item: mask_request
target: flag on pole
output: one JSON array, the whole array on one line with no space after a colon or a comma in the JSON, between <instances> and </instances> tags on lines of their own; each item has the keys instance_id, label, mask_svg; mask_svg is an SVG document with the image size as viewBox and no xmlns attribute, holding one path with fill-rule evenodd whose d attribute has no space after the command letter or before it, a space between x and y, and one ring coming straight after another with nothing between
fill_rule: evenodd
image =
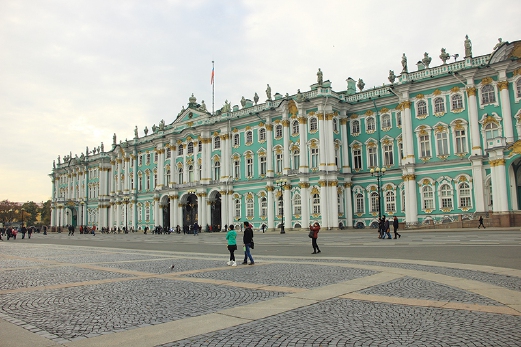
<instances>
[{"instance_id":1,"label":"flag on pole","mask_svg":"<svg viewBox=\"0 0 521 347\"><path fill-rule=\"evenodd\" d=\"M214 67L212 67L211 78L211 84L215 83L214 82Z\"/></svg>"}]
</instances>

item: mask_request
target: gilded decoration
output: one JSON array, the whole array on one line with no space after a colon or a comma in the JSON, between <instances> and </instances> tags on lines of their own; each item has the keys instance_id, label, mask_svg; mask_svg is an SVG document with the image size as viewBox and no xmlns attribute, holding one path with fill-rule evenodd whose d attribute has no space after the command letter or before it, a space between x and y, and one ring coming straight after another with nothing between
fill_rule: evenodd
<instances>
[{"instance_id":1,"label":"gilded decoration","mask_svg":"<svg viewBox=\"0 0 521 347\"><path fill-rule=\"evenodd\" d=\"M517 141L511 145L509 149L511 149L513 153L517 154L521 154L521 140L519 140Z\"/></svg>"},{"instance_id":2,"label":"gilded decoration","mask_svg":"<svg viewBox=\"0 0 521 347\"><path fill-rule=\"evenodd\" d=\"M193 140L194 139L190 136L189 135L186 139L187 142L189 142Z\"/></svg>"},{"instance_id":3,"label":"gilded decoration","mask_svg":"<svg viewBox=\"0 0 521 347\"><path fill-rule=\"evenodd\" d=\"M298 120L299 124L305 124L307 123L307 119L304 117L298 117Z\"/></svg>"},{"instance_id":4,"label":"gilded decoration","mask_svg":"<svg viewBox=\"0 0 521 347\"><path fill-rule=\"evenodd\" d=\"M263 121L259 122L258 126L260 127L264 127L264 123L262 122Z\"/></svg>"},{"instance_id":5,"label":"gilded decoration","mask_svg":"<svg viewBox=\"0 0 521 347\"><path fill-rule=\"evenodd\" d=\"M476 88L474 87L469 87L466 89L468 96L476 96Z\"/></svg>"},{"instance_id":6,"label":"gilded decoration","mask_svg":"<svg viewBox=\"0 0 521 347\"><path fill-rule=\"evenodd\" d=\"M376 143L371 141L371 143L370 141L367 145L368 148L373 148L377 146L377 145Z\"/></svg>"},{"instance_id":7,"label":"gilded decoration","mask_svg":"<svg viewBox=\"0 0 521 347\"><path fill-rule=\"evenodd\" d=\"M506 89L508 89L508 81L501 81L497 83L497 85L500 91Z\"/></svg>"},{"instance_id":8,"label":"gilded decoration","mask_svg":"<svg viewBox=\"0 0 521 347\"><path fill-rule=\"evenodd\" d=\"M178 162L177 165L178 168L182 168L183 166L184 165L180 162Z\"/></svg>"},{"instance_id":9,"label":"gilded decoration","mask_svg":"<svg viewBox=\"0 0 521 347\"><path fill-rule=\"evenodd\" d=\"M513 72L514 76L519 75L521 75L521 68L520 68L518 69L517 69Z\"/></svg>"},{"instance_id":10,"label":"gilded decoration","mask_svg":"<svg viewBox=\"0 0 521 347\"><path fill-rule=\"evenodd\" d=\"M416 97L416 99L424 99L425 95L424 97L424 94L417 94Z\"/></svg>"},{"instance_id":11,"label":"gilded decoration","mask_svg":"<svg viewBox=\"0 0 521 347\"><path fill-rule=\"evenodd\" d=\"M187 121L187 126L190 127L192 127L194 123L193 121L189 121L188 123Z\"/></svg>"},{"instance_id":12,"label":"gilded decoration","mask_svg":"<svg viewBox=\"0 0 521 347\"><path fill-rule=\"evenodd\" d=\"M346 125L347 123L347 119L346 118L342 118L341 120L340 118L340 124L342 125Z\"/></svg>"},{"instance_id":13,"label":"gilded decoration","mask_svg":"<svg viewBox=\"0 0 521 347\"><path fill-rule=\"evenodd\" d=\"M369 191L374 192L372 191L377 191L377 187L373 185L373 186L370 187Z\"/></svg>"},{"instance_id":14,"label":"gilded decoration","mask_svg":"<svg viewBox=\"0 0 521 347\"><path fill-rule=\"evenodd\" d=\"M279 146L275 149L275 153L278 154L282 154L282 152L283 152L281 147Z\"/></svg>"},{"instance_id":15,"label":"gilded decoration","mask_svg":"<svg viewBox=\"0 0 521 347\"><path fill-rule=\"evenodd\" d=\"M235 127L232 131L233 133L237 133L238 131L237 127L236 129Z\"/></svg>"},{"instance_id":16,"label":"gilded decoration","mask_svg":"<svg viewBox=\"0 0 521 347\"><path fill-rule=\"evenodd\" d=\"M281 121L282 125L285 127L289 127L290 125L290 121L287 119L285 119Z\"/></svg>"},{"instance_id":17,"label":"gilded decoration","mask_svg":"<svg viewBox=\"0 0 521 347\"><path fill-rule=\"evenodd\" d=\"M273 129L273 125L271 124L266 124L266 128L268 131L272 131Z\"/></svg>"},{"instance_id":18,"label":"gilded decoration","mask_svg":"<svg viewBox=\"0 0 521 347\"><path fill-rule=\"evenodd\" d=\"M312 111L307 114L310 116L311 116L315 115L315 111Z\"/></svg>"},{"instance_id":19,"label":"gilded decoration","mask_svg":"<svg viewBox=\"0 0 521 347\"><path fill-rule=\"evenodd\" d=\"M246 195L246 199L253 199L253 194L251 193L247 193Z\"/></svg>"},{"instance_id":20,"label":"gilded decoration","mask_svg":"<svg viewBox=\"0 0 521 347\"><path fill-rule=\"evenodd\" d=\"M488 124L491 123L495 123L493 124L499 125L499 123L496 119L496 118L490 115L486 115L488 116L484 119L483 123L483 127L484 127Z\"/></svg>"},{"instance_id":21,"label":"gilded decoration","mask_svg":"<svg viewBox=\"0 0 521 347\"><path fill-rule=\"evenodd\" d=\"M427 128L423 125L421 126L420 127L419 134L422 136L424 136L428 134L426 130L424 129Z\"/></svg>"},{"instance_id":22,"label":"gilded decoration","mask_svg":"<svg viewBox=\"0 0 521 347\"><path fill-rule=\"evenodd\" d=\"M317 141L313 140L310 145L311 146L309 147L314 149L318 148L318 144Z\"/></svg>"},{"instance_id":23,"label":"gilded decoration","mask_svg":"<svg viewBox=\"0 0 521 347\"><path fill-rule=\"evenodd\" d=\"M267 187L266 185L266 190L269 192L273 192L274 190L274 186L272 186L268 185Z\"/></svg>"},{"instance_id":24,"label":"gilded decoration","mask_svg":"<svg viewBox=\"0 0 521 347\"><path fill-rule=\"evenodd\" d=\"M261 191L258 195L261 197L266 197L266 193L263 191Z\"/></svg>"},{"instance_id":25,"label":"gilded decoration","mask_svg":"<svg viewBox=\"0 0 521 347\"><path fill-rule=\"evenodd\" d=\"M453 112L451 113L457 113L455 114L460 113L465 109L461 108L456 108L458 109L454 109L450 110Z\"/></svg>"},{"instance_id":26,"label":"gilded decoration","mask_svg":"<svg viewBox=\"0 0 521 347\"><path fill-rule=\"evenodd\" d=\"M288 110L291 115L296 115L298 113L298 109L294 101L292 100L291 99L288 103Z\"/></svg>"},{"instance_id":27,"label":"gilded decoration","mask_svg":"<svg viewBox=\"0 0 521 347\"><path fill-rule=\"evenodd\" d=\"M445 112L438 112L434 113L434 116L439 118L440 117L444 116L445 114Z\"/></svg>"},{"instance_id":28,"label":"gilded decoration","mask_svg":"<svg viewBox=\"0 0 521 347\"><path fill-rule=\"evenodd\" d=\"M464 182L468 181L467 177L462 175L461 177L460 175L459 182Z\"/></svg>"},{"instance_id":29,"label":"gilded decoration","mask_svg":"<svg viewBox=\"0 0 521 347\"><path fill-rule=\"evenodd\" d=\"M247 152L245 155L246 159L247 157L248 159L253 157L253 154L251 152Z\"/></svg>"},{"instance_id":30,"label":"gilded decoration","mask_svg":"<svg viewBox=\"0 0 521 347\"><path fill-rule=\"evenodd\" d=\"M251 126L247 126L246 125L245 130L251 130L252 129Z\"/></svg>"},{"instance_id":31,"label":"gilded decoration","mask_svg":"<svg viewBox=\"0 0 521 347\"><path fill-rule=\"evenodd\" d=\"M298 184L301 189L309 188L310 186L311 185L307 182L299 182Z\"/></svg>"},{"instance_id":32,"label":"gilded decoration","mask_svg":"<svg viewBox=\"0 0 521 347\"><path fill-rule=\"evenodd\" d=\"M222 141L225 141L227 139L227 135L225 134L219 136Z\"/></svg>"},{"instance_id":33,"label":"gilded decoration","mask_svg":"<svg viewBox=\"0 0 521 347\"><path fill-rule=\"evenodd\" d=\"M487 85L492 83L493 81L494 80L490 77L486 77L482 79L481 82L482 85Z\"/></svg>"},{"instance_id":34,"label":"gilded decoration","mask_svg":"<svg viewBox=\"0 0 521 347\"><path fill-rule=\"evenodd\" d=\"M324 120L324 115L325 114L321 113L317 115L318 120Z\"/></svg>"},{"instance_id":35,"label":"gilded decoration","mask_svg":"<svg viewBox=\"0 0 521 347\"><path fill-rule=\"evenodd\" d=\"M331 114L326 114L326 120L331 120L335 117L335 113L329 113Z\"/></svg>"},{"instance_id":36,"label":"gilded decoration","mask_svg":"<svg viewBox=\"0 0 521 347\"><path fill-rule=\"evenodd\" d=\"M436 89L433 93L433 95L437 96L440 95L441 95L441 91L438 89Z\"/></svg>"},{"instance_id":37,"label":"gilded decoration","mask_svg":"<svg viewBox=\"0 0 521 347\"><path fill-rule=\"evenodd\" d=\"M367 116L371 116L375 113L371 110L367 110L364 114Z\"/></svg>"},{"instance_id":38,"label":"gilded decoration","mask_svg":"<svg viewBox=\"0 0 521 347\"><path fill-rule=\"evenodd\" d=\"M218 136L218 132L216 131L214 131L213 135L214 137Z\"/></svg>"},{"instance_id":39,"label":"gilded decoration","mask_svg":"<svg viewBox=\"0 0 521 347\"><path fill-rule=\"evenodd\" d=\"M352 187L352 183L350 182L348 183L344 183L344 187L347 188L351 188Z\"/></svg>"},{"instance_id":40,"label":"gilded decoration","mask_svg":"<svg viewBox=\"0 0 521 347\"><path fill-rule=\"evenodd\" d=\"M435 133L437 133L446 132L447 128L443 125L439 124L441 125L437 125L435 128Z\"/></svg>"},{"instance_id":41,"label":"gilded decoration","mask_svg":"<svg viewBox=\"0 0 521 347\"><path fill-rule=\"evenodd\" d=\"M358 117L358 115L356 114L352 114L348 117L351 119L357 119Z\"/></svg>"},{"instance_id":42,"label":"gilded decoration","mask_svg":"<svg viewBox=\"0 0 521 347\"><path fill-rule=\"evenodd\" d=\"M384 107L384 109L383 107L380 111L380 113L384 114L382 113L388 113L389 111L389 109Z\"/></svg>"},{"instance_id":43,"label":"gilded decoration","mask_svg":"<svg viewBox=\"0 0 521 347\"><path fill-rule=\"evenodd\" d=\"M388 145L392 143L392 140L388 139L390 138L385 138L383 142L384 145Z\"/></svg>"},{"instance_id":44,"label":"gilded decoration","mask_svg":"<svg viewBox=\"0 0 521 347\"><path fill-rule=\"evenodd\" d=\"M313 188L310 193L312 195L316 194L320 194L320 192L318 188L317 187L313 187Z\"/></svg>"},{"instance_id":45,"label":"gilded decoration","mask_svg":"<svg viewBox=\"0 0 521 347\"><path fill-rule=\"evenodd\" d=\"M182 142L179 138L177 141L178 146L179 145L183 144L182 143Z\"/></svg>"}]
</instances>

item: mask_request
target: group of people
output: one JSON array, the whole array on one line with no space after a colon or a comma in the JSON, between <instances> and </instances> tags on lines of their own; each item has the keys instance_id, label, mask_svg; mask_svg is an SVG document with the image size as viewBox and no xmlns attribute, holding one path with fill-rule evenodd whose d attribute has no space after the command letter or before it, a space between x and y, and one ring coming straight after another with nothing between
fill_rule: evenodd
<instances>
[{"instance_id":1,"label":"group of people","mask_svg":"<svg viewBox=\"0 0 521 347\"><path fill-rule=\"evenodd\" d=\"M251 254L251 249L254 249L253 232L252 225L248 222L244 222L243 244L244 258L243 265L248 265L248 260L250 261L249 265L254 265L255 263L253 258ZM228 250L230 254L229 259L227 263L228 266L237 266L234 252L237 250L237 232L233 229L235 229L234 225L230 225L226 235L227 245Z\"/></svg>"},{"instance_id":2,"label":"group of people","mask_svg":"<svg viewBox=\"0 0 521 347\"><path fill-rule=\"evenodd\" d=\"M4 241L3 240L2 236L5 236L7 240L11 239L16 239L19 232L22 236L22 239L25 239L26 235L30 239L33 233L40 233L40 228L33 226L27 227L23 225L19 228L15 227L8 226L10 227L1 227L0 230L0 241ZM46 235L47 228L44 225L44 234Z\"/></svg>"},{"instance_id":3,"label":"group of people","mask_svg":"<svg viewBox=\"0 0 521 347\"><path fill-rule=\"evenodd\" d=\"M379 234L378 238L382 239L389 238L387 239L392 239L390 232L390 219L386 219L386 215L383 215L379 220L378 226ZM392 224L394 231L394 239L400 238L402 235L398 233L399 223L398 219L395 215L392 222Z\"/></svg>"}]
</instances>

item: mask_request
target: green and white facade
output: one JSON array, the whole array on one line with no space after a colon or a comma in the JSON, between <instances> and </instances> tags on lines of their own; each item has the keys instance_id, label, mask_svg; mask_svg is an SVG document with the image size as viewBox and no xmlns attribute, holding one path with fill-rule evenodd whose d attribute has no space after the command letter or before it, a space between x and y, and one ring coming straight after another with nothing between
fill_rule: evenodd
<instances>
[{"instance_id":1,"label":"green and white facade","mask_svg":"<svg viewBox=\"0 0 521 347\"><path fill-rule=\"evenodd\" d=\"M414 72L403 71L391 84L365 91L356 91L355 81L349 78L345 90L333 91L331 82L320 80L307 91L293 95L267 94L268 100L260 103L243 99L240 106L226 105L213 115L192 96L174 121L154 127L152 133L129 141L117 143L115 137L111 147L60 162L52 169L53 194L52 225L79 224L101 227L133 227L174 226L198 222L204 229L206 225L221 226L248 220L258 229L263 224L273 231L284 221L286 229L306 228L314 220L326 228L369 226L377 220L380 206L382 215L397 217L409 226L425 223L470 219L478 212L495 216L498 225L509 225L521 207L521 41L499 45L491 54L475 57L471 54L459 61L429 68L429 62ZM380 190L370 168L385 168Z\"/></svg>"}]
</instances>

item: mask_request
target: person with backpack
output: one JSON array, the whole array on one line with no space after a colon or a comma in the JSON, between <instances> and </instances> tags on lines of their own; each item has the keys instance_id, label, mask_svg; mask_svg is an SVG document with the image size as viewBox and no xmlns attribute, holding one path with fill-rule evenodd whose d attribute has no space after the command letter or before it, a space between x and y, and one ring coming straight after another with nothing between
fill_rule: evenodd
<instances>
[{"instance_id":1,"label":"person with backpack","mask_svg":"<svg viewBox=\"0 0 521 347\"><path fill-rule=\"evenodd\" d=\"M320 230L320 226L318 222L316 222L312 225L310 225L310 236L312 239L313 254L321 253L317 243L318 234Z\"/></svg>"},{"instance_id":2,"label":"person with backpack","mask_svg":"<svg viewBox=\"0 0 521 347\"><path fill-rule=\"evenodd\" d=\"M237 266L236 263L234 253L236 249L237 251L237 246L236 242L237 234L235 230L233 225L230 225L230 230L227 232L226 237L227 243L227 247L230 253L229 261L227 263L228 266Z\"/></svg>"}]
</instances>

